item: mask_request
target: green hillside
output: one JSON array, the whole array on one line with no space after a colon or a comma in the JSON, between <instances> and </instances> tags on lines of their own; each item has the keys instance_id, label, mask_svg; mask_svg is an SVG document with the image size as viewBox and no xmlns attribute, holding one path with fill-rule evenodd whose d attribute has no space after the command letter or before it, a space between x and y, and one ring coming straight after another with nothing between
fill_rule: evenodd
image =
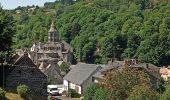
<instances>
[{"instance_id":1,"label":"green hillside","mask_svg":"<svg viewBox=\"0 0 170 100\"><path fill-rule=\"evenodd\" d=\"M115 57L119 59L128 58L135 58L142 62L149 62L158 65L168 65L170 58L170 3L166 0L81 0L74 2L70 0L65 1L61 0L61 2L57 1L54 3L46 3L44 8L35 7L37 8L33 11L29 12L28 13L27 8L16 8L22 11L18 15L13 10L13 16L16 21L17 29L14 37L13 38L13 48L30 47L33 43L37 41L46 42L49 28L52 20L55 20L58 31L59 29L61 39L66 41L72 45L74 49L75 53L75 58L79 61L90 63L106 63L109 58Z\"/></svg>"}]
</instances>

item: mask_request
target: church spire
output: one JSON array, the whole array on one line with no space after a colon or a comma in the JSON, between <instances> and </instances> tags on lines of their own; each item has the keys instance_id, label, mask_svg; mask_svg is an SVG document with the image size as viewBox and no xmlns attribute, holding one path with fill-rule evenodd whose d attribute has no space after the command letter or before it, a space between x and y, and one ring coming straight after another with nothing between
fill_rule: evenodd
<instances>
[{"instance_id":1,"label":"church spire","mask_svg":"<svg viewBox=\"0 0 170 100\"><path fill-rule=\"evenodd\" d=\"M48 42L58 42L59 40L59 34L57 30L56 31L54 21L52 21L50 29L48 33Z\"/></svg>"},{"instance_id":2,"label":"church spire","mask_svg":"<svg viewBox=\"0 0 170 100\"><path fill-rule=\"evenodd\" d=\"M52 21L51 26L49 32L55 32L56 31L54 23L54 21Z\"/></svg>"}]
</instances>

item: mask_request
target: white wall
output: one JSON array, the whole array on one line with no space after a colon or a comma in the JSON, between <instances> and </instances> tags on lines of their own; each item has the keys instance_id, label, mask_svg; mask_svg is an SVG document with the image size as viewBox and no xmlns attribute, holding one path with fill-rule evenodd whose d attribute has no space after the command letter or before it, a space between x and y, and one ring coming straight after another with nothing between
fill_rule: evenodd
<instances>
[{"instance_id":1,"label":"white wall","mask_svg":"<svg viewBox=\"0 0 170 100\"><path fill-rule=\"evenodd\" d=\"M66 80L63 80L63 89L66 91L68 91L68 88L76 90L76 93L77 91L80 95L82 93L81 89L82 91L81 86L75 85L77 84L70 83ZM76 89L77 87L78 91Z\"/></svg>"},{"instance_id":2,"label":"white wall","mask_svg":"<svg viewBox=\"0 0 170 100\"><path fill-rule=\"evenodd\" d=\"M81 86L77 85L73 83L69 83L69 88L72 89L76 90L77 93L81 94L82 93L81 89L82 91Z\"/></svg>"},{"instance_id":3,"label":"white wall","mask_svg":"<svg viewBox=\"0 0 170 100\"><path fill-rule=\"evenodd\" d=\"M63 80L63 89L66 91L68 91L68 85L69 85L67 80Z\"/></svg>"}]
</instances>

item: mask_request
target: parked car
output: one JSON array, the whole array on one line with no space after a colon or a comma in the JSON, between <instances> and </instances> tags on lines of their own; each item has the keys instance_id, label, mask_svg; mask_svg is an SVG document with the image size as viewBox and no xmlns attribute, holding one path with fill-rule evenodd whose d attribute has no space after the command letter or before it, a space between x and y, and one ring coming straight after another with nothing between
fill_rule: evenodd
<instances>
[{"instance_id":1,"label":"parked car","mask_svg":"<svg viewBox=\"0 0 170 100\"><path fill-rule=\"evenodd\" d=\"M47 88L47 92L52 96L59 96L59 91L57 87L57 85L48 85Z\"/></svg>"}]
</instances>

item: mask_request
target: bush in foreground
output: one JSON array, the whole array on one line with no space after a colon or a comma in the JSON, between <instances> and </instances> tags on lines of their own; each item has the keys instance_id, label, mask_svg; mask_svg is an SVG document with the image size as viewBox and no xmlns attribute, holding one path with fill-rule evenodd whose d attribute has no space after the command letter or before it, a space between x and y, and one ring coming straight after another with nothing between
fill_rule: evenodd
<instances>
[{"instance_id":1,"label":"bush in foreground","mask_svg":"<svg viewBox=\"0 0 170 100\"><path fill-rule=\"evenodd\" d=\"M17 91L20 96L24 98L28 97L30 93L30 90L28 86L26 85L21 85L17 86Z\"/></svg>"},{"instance_id":2,"label":"bush in foreground","mask_svg":"<svg viewBox=\"0 0 170 100\"><path fill-rule=\"evenodd\" d=\"M91 85L87 86L83 92L84 98L84 100L92 100L97 89L99 89L99 86L96 84L89 84Z\"/></svg>"},{"instance_id":3,"label":"bush in foreground","mask_svg":"<svg viewBox=\"0 0 170 100\"><path fill-rule=\"evenodd\" d=\"M99 88L95 91L94 95L93 100L108 100L109 98L108 97L109 93L106 89L100 88Z\"/></svg>"},{"instance_id":4,"label":"bush in foreground","mask_svg":"<svg viewBox=\"0 0 170 100\"><path fill-rule=\"evenodd\" d=\"M68 94L71 98L76 98L80 97L80 93L79 95L74 89L69 89Z\"/></svg>"},{"instance_id":5,"label":"bush in foreground","mask_svg":"<svg viewBox=\"0 0 170 100\"><path fill-rule=\"evenodd\" d=\"M0 90L0 100L3 100L5 97L5 92L6 94L5 89L4 91L1 87Z\"/></svg>"}]
</instances>

